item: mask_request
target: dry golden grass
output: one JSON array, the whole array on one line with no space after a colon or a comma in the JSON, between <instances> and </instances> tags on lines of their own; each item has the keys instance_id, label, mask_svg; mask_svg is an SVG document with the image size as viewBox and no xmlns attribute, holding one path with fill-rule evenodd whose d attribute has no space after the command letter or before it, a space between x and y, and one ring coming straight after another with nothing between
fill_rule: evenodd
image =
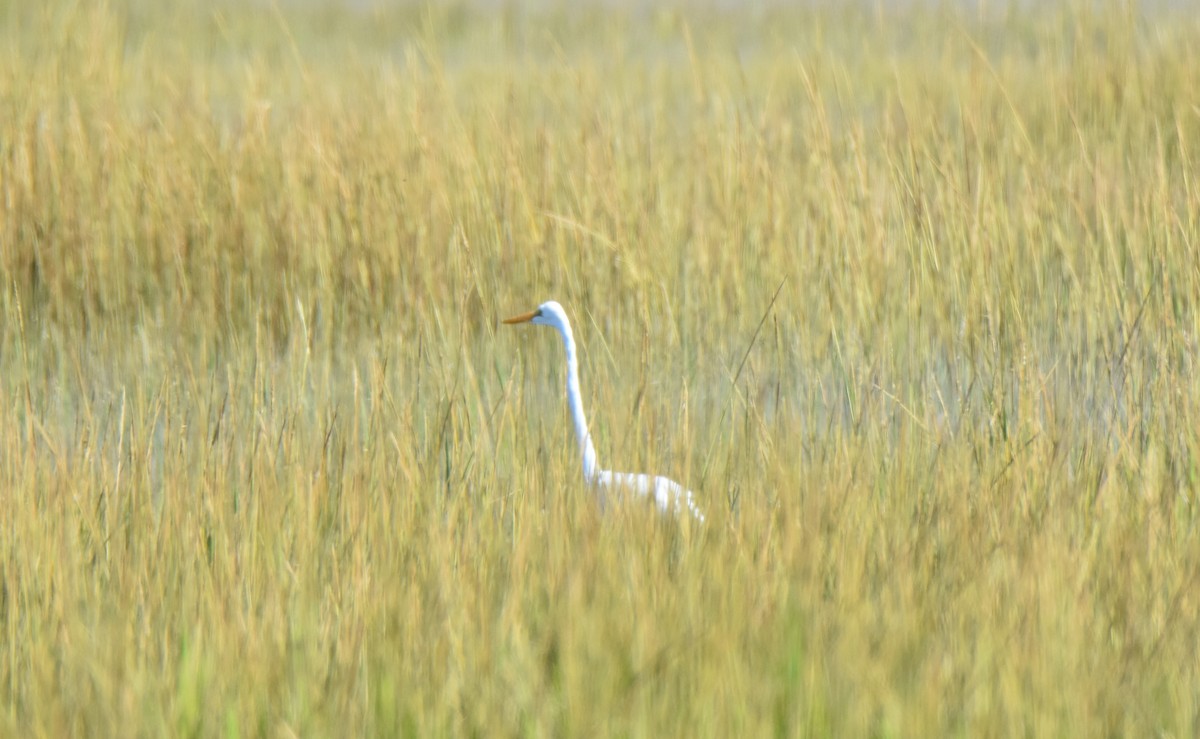
<instances>
[{"instance_id":1,"label":"dry golden grass","mask_svg":"<svg viewBox=\"0 0 1200 739\"><path fill-rule=\"evenodd\" d=\"M0 5L0 735L58 735L1193 736L1200 730L1200 509L1200 189L1200 22L1185 12L1062 8L1028 12L719 11L421 8L375 11L130 1ZM561 344L546 329L499 329L497 319L554 297L569 308L582 346L583 382L603 463L675 476L696 490L710 525L689 531L637 507L601 513L583 488L563 400Z\"/></svg>"}]
</instances>

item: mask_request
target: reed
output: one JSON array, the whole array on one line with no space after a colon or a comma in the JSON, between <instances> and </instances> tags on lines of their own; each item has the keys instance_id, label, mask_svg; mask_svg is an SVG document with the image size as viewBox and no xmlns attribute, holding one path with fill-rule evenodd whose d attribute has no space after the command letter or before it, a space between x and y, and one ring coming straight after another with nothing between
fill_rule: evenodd
<instances>
[{"instance_id":1,"label":"reed","mask_svg":"<svg viewBox=\"0 0 1200 739\"><path fill-rule=\"evenodd\" d=\"M1198 708L1200 229L1200 22L1182 10L1076 5L978 12L850 7L805 10L455 5L362 10L315 4L0 2L0 735L820 736L1196 735ZM563 398L563 348L550 334L498 327L497 319L554 297L569 309L581 347L583 388L602 460L617 468L665 473L695 489L709 525L692 531L636 506L601 512L584 489Z\"/></svg>"}]
</instances>

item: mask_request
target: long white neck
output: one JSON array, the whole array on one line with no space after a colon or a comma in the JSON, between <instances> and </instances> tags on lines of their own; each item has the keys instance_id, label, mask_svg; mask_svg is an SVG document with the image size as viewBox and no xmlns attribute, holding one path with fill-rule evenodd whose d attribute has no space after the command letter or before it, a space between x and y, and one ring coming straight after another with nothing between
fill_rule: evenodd
<instances>
[{"instance_id":1,"label":"long white neck","mask_svg":"<svg viewBox=\"0 0 1200 739\"><path fill-rule=\"evenodd\" d=\"M584 480L590 484L596 480L599 470L596 451L589 432L581 395L576 347L570 324L565 322L559 328L564 344L567 357L567 397L582 458Z\"/></svg>"}]
</instances>

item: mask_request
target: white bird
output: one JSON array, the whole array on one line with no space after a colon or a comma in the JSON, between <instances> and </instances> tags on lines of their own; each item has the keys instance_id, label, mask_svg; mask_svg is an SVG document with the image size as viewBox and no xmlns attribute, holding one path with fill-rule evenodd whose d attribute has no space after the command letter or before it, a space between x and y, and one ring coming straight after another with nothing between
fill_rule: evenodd
<instances>
[{"instance_id":1,"label":"white bird","mask_svg":"<svg viewBox=\"0 0 1200 739\"><path fill-rule=\"evenodd\" d=\"M652 495L660 511L680 513L685 509L698 521L704 523L705 517L694 501L692 492L667 477L609 471L600 468L595 448L591 438L581 398L576 347L571 327L565 311L559 303L550 300L535 310L503 320L504 324L518 324L527 322L556 328L564 342L567 358L567 397L582 458L584 482L602 493L621 490L644 496Z\"/></svg>"}]
</instances>

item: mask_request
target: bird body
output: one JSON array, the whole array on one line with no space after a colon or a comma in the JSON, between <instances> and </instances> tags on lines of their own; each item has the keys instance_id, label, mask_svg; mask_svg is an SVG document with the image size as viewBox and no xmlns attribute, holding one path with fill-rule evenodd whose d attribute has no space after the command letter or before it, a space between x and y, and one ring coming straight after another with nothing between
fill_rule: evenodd
<instances>
[{"instance_id":1,"label":"bird body","mask_svg":"<svg viewBox=\"0 0 1200 739\"><path fill-rule=\"evenodd\" d=\"M696 504L692 493L677 482L663 476L616 472L601 469L588 427L580 391L577 351L570 323L565 311L559 303L550 300L533 311L503 320L507 324L531 323L556 328L564 344L567 360L567 398L582 459L584 483L605 495L609 494L630 493L642 497L652 497L660 511L679 513L686 511L701 523L706 519Z\"/></svg>"}]
</instances>

